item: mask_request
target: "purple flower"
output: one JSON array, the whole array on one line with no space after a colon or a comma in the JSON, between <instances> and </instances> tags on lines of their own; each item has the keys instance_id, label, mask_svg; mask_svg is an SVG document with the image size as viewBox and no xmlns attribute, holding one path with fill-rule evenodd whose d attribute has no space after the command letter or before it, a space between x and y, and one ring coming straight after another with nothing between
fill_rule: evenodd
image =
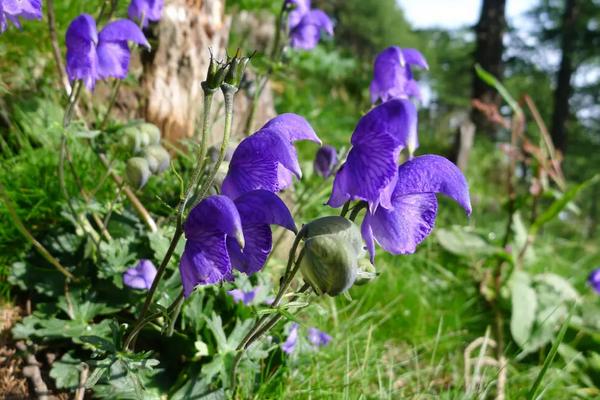
<instances>
[{"instance_id":1,"label":"purple flower","mask_svg":"<svg viewBox=\"0 0 600 400\"><path fill-rule=\"evenodd\" d=\"M398 170L397 164L400 151L408 145L412 132L416 132L417 120L416 108L408 99L393 99L376 107L360 119L351 138L352 147L344 164L336 175L331 196L328 203L333 208L339 207L347 201L360 199L369 202L371 209L375 210L380 204L385 208L392 209L391 196L397 180Z\"/></svg>"},{"instance_id":2,"label":"purple flower","mask_svg":"<svg viewBox=\"0 0 600 400\"><path fill-rule=\"evenodd\" d=\"M597 268L591 272L588 278L588 281L595 291L600 294L600 268Z\"/></svg>"},{"instance_id":3,"label":"purple flower","mask_svg":"<svg viewBox=\"0 0 600 400\"><path fill-rule=\"evenodd\" d=\"M129 268L123 275L123 284L135 289L150 289L158 271L157 270L152 261L145 259L141 259L135 267Z\"/></svg>"},{"instance_id":4,"label":"purple flower","mask_svg":"<svg viewBox=\"0 0 600 400\"><path fill-rule=\"evenodd\" d=\"M0 33L5 31L7 27L7 21L11 21L17 28L21 28L19 17L29 20L35 19L40 20L42 19L42 5L41 0L0 0Z\"/></svg>"},{"instance_id":5,"label":"purple flower","mask_svg":"<svg viewBox=\"0 0 600 400\"><path fill-rule=\"evenodd\" d=\"M395 46L391 46L379 53L374 64L374 78L370 84L371 102L375 103L380 99L385 102L393 98L421 97L419 87L414 79L410 66L414 65L428 70L428 65L422 54L417 49L402 49Z\"/></svg>"},{"instance_id":6,"label":"purple flower","mask_svg":"<svg viewBox=\"0 0 600 400\"><path fill-rule=\"evenodd\" d=\"M256 190L245 193L234 200L222 195L209 196L192 209L184 225L184 230L187 240L180 264L180 270L185 296L189 296L196 285L214 284L224 280L233 280L232 272L234 268L247 274L253 274L262 268L272 248L272 234L269 225L276 224L295 232L296 228L292 216L283 202L273 193L263 190Z\"/></svg>"},{"instance_id":7,"label":"purple flower","mask_svg":"<svg viewBox=\"0 0 600 400\"><path fill-rule=\"evenodd\" d=\"M254 289L247 292L243 291L240 289L234 289L227 292L233 299L236 303L242 302L245 306L251 303L254 299L258 290L259 289Z\"/></svg>"},{"instance_id":8,"label":"purple flower","mask_svg":"<svg viewBox=\"0 0 600 400\"><path fill-rule=\"evenodd\" d=\"M234 199L246 192L258 189L276 192L289 186L292 182L292 174L301 177L301 172L293 142L300 140L309 140L321 144L320 140L308 122L302 117L296 114L287 113L278 116L271 120L258 131L241 142L234 152L229 165L229 169L222 185L222 193Z\"/></svg>"},{"instance_id":9,"label":"purple flower","mask_svg":"<svg viewBox=\"0 0 600 400\"><path fill-rule=\"evenodd\" d=\"M288 21L288 25L290 32L290 41L293 48L309 50L315 48L321 37L322 31L326 32L329 36L333 36L333 24L330 18L322 10L316 9L311 9L310 0L287 0L287 4L296 6L289 14Z\"/></svg>"},{"instance_id":10,"label":"purple flower","mask_svg":"<svg viewBox=\"0 0 600 400\"><path fill-rule=\"evenodd\" d=\"M292 323L289 330L287 339L286 340L281 346L282 350L289 355L290 354L295 350L297 344L298 336L298 328L299 328L297 323Z\"/></svg>"},{"instance_id":11,"label":"purple flower","mask_svg":"<svg viewBox=\"0 0 600 400\"><path fill-rule=\"evenodd\" d=\"M385 250L393 254L402 254L413 253L418 245L429 235L433 228L437 213L437 204L436 193L441 193L453 199L470 215L471 208L468 185L461 171L452 163L443 157L435 155L423 155L408 161L397 168L398 172L394 188L391 197L391 208L379 207L376 211L368 210L361 227L362 234L373 263L374 259L375 241Z\"/></svg>"},{"instance_id":12,"label":"purple flower","mask_svg":"<svg viewBox=\"0 0 600 400\"><path fill-rule=\"evenodd\" d=\"M314 169L317 174L325 178L329 177L333 171L337 162L337 154L336 150L333 146L327 145L323 145L318 151L315 157L314 164Z\"/></svg>"},{"instance_id":13,"label":"purple flower","mask_svg":"<svg viewBox=\"0 0 600 400\"><path fill-rule=\"evenodd\" d=\"M131 21L123 19L108 23L98 34L94 18L87 14L82 14L73 20L66 31L66 70L70 80L82 80L89 90L93 90L97 80L112 77L123 79L127 76L130 58L130 52L127 41L131 41L149 48L150 46L140 29Z\"/></svg>"},{"instance_id":14,"label":"purple flower","mask_svg":"<svg viewBox=\"0 0 600 400\"><path fill-rule=\"evenodd\" d=\"M332 337L326 333L319 330L316 328L312 327L308 329L308 334L307 334L309 342L310 342L315 346L319 347L327 345L332 339Z\"/></svg>"},{"instance_id":15,"label":"purple flower","mask_svg":"<svg viewBox=\"0 0 600 400\"><path fill-rule=\"evenodd\" d=\"M148 25L148 21L154 22L158 22L160 20L163 7L163 0L132 0L128 8L128 15L130 19L140 21L142 22L142 26L145 27Z\"/></svg>"}]
</instances>

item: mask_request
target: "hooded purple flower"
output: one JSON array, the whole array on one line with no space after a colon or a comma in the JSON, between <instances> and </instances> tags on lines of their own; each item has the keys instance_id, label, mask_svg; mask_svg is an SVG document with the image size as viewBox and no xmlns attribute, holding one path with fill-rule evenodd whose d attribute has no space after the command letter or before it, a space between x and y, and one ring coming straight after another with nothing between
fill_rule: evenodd
<instances>
[{"instance_id":1,"label":"hooded purple flower","mask_svg":"<svg viewBox=\"0 0 600 400\"><path fill-rule=\"evenodd\" d=\"M288 336L286 340L281 346L282 350L289 355L290 354L295 350L297 344L298 336L298 329L299 327L297 323L292 323L289 330Z\"/></svg>"},{"instance_id":2,"label":"hooded purple flower","mask_svg":"<svg viewBox=\"0 0 600 400\"><path fill-rule=\"evenodd\" d=\"M588 281L595 291L600 294L600 268L597 268L591 272L588 278Z\"/></svg>"},{"instance_id":3,"label":"hooded purple flower","mask_svg":"<svg viewBox=\"0 0 600 400\"><path fill-rule=\"evenodd\" d=\"M136 289L150 289L158 271L151 260L143 259L136 265L137 266L127 269L123 275L123 283L127 286Z\"/></svg>"},{"instance_id":4,"label":"hooded purple flower","mask_svg":"<svg viewBox=\"0 0 600 400\"><path fill-rule=\"evenodd\" d=\"M222 193L234 199L246 192L258 189L276 192L289 186L292 182L292 174L301 177L301 172L293 142L300 140L309 140L321 144L320 140L310 125L303 117L289 113L273 118L257 132L243 140L236 149L229 164L229 169L222 185Z\"/></svg>"},{"instance_id":5,"label":"hooded purple flower","mask_svg":"<svg viewBox=\"0 0 600 400\"><path fill-rule=\"evenodd\" d=\"M333 36L333 24L330 18L322 10L316 9L311 9L311 5L310 0L286 0L287 4L296 6L289 14L288 21L288 25L290 32L290 40L292 48L297 48L307 50L313 49L318 43L324 30L329 36Z\"/></svg>"},{"instance_id":6,"label":"hooded purple flower","mask_svg":"<svg viewBox=\"0 0 600 400\"><path fill-rule=\"evenodd\" d=\"M233 299L236 303L242 302L245 306L251 303L254 299L256 295L256 293L258 289L254 289L247 292L243 291L240 289L234 289L227 292Z\"/></svg>"},{"instance_id":7,"label":"hooded purple flower","mask_svg":"<svg viewBox=\"0 0 600 400\"><path fill-rule=\"evenodd\" d=\"M312 327L308 329L308 334L307 334L309 342L315 346L320 347L327 345L332 339L332 337L326 333L319 330L316 328Z\"/></svg>"},{"instance_id":8,"label":"hooded purple flower","mask_svg":"<svg viewBox=\"0 0 600 400\"><path fill-rule=\"evenodd\" d=\"M467 182L461 171L452 163L443 157L435 155L423 155L408 161L398 167L397 178L391 198L392 208L388 209L381 207L374 211L368 210L362 224L361 231L371 257L371 262L374 262L375 240L385 250L393 254L402 254L413 253L418 245L429 235L433 228L437 213L437 204L436 193L441 193L453 199L470 215L471 207Z\"/></svg>"},{"instance_id":9,"label":"hooded purple flower","mask_svg":"<svg viewBox=\"0 0 600 400\"><path fill-rule=\"evenodd\" d=\"M82 80L89 90L93 90L98 79L105 79L111 77L123 79L127 76L130 58L130 52L127 41L131 41L149 48L150 46L141 30L130 20L123 19L108 23L98 34L94 18L87 14L82 14L73 20L66 31L66 45L67 49L66 60L66 70L70 80Z\"/></svg>"},{"instance_id":10,"label":"hooded purple flower","mask_svg":"<svg viewBox=\"0 0 600 400\"><path fill-rule=\"evenodd\" d=\"M42 5L41 0L0 0L0 33L5 31L7 27L7 21L11 21L17 28L21 28L19 18L23 18L29 20L35 19L40 20L42 19Z\"/></svg>"},{"instance_id":11,"label":"hooded purple flower","mask_svg":"<svg viewBox=\"0 0 600 400\"><path fill-rule=\"evenodd\" d=\"M329 177L333 171L337 162L337 154L336 149L332 146L328 145L324 145L317 151L314 162L314 169L317 174L325 178Z\"/></svg>"},{"instance_id":12,"label":"hooded purple flower","mask_svg":"<svg viewBox=\"0 0 600 400\"><path fill-rule=\"evenodd\" d=\"M414 65L428 70L428 65L422 54L417 49L402 49L395 46L391 46L379 53L374 64L374 77L370 85L371 102L375 103L380 99L385 102L393 98L404 98L415 97L419 99L421 98L419 87L414 79L410 66Z\"/></svg>"},{"instance_id":13,"label":"hooded purple flower","mask_svg":"<svg viewBox=\"0 0 600 400\"><path fill-rule=\"evenodd\" d=\"M376 107L360 119L352 135L351 142L353 146L349 153L346 161L336 175L331 196L327 204L335 208L343 205L346 201L359 199L369 202L371 209L374 210L381 204L384 208L392 209L391 196L397 180L398 168L397 164L400 151L407 146L412 131L416 131L417 119L416 109L408 99L393 99Z\"/></svg>"},{"instance_id":14,"label":"hooded purple flower","mask_svg":"<svg viewBox=\"0 0 600 400\"><path fill-rule=\"evenodd\" d=\"M128 8L128 15L130 19L134 20L141 21L144 28L148 26L148 21L154 22L158 22L160 20L163 8L164 0L132 0Z\"/></svg>"},{"instance_id":15,"label":"hooded purple flower","mask_svg":"<svg viewBox=\"0 0 600 400\"><path fill-rule=\"evenodd\" d=\"M233 280L232 272L234 268L247 274L253 274L262 268L272 248L272 236L269 224L276 224L293 231L297 231L293 219L285 204L273 193L263 190L256 190L245 193L234 200L222 195L209 196L192 209L184 225L184 229L187 240L180 264L180 270L185 296L189 296L196 285L214 284L224 280Z\"/></svg>"}]
</instances>

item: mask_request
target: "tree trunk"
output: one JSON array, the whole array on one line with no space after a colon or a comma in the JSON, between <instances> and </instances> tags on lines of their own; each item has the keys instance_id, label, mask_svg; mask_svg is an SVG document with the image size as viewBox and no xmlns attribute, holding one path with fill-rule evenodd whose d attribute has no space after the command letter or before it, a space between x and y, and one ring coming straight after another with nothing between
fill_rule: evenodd
<instances>
[{"instance_id":1,"label":"tree trunk","mask_svg":"<svg viewBox=\"0 0 600 400\"><path fill-rule=\"evenodd\" d=\"M577 18L579 13L578 5L576 0L567 0L563 14L562 27L561 52L562 52L561 61L557 77L557 85L554 94L554 108L552 118L551 137L557 149L564 153L567 143L567 139L566 124L570 115L569 104L569 100L572 94L572 89L571 80L575 70L573 58L576 37L576 31L575 27Z\"/></svg>"},{"instance_id":2,"label":"tree trunk","mask_svg":"<svg viewBox=\"0 0 600 400\"><path fill-rule=\"evenodd\" d=\"M475 27L476 39L475 60L481 67L495 76L501 78L503 71L502 59L503 49L503 37L506 27L505 12L506 0L483 0L479 21ZM500 105L500 97L496 90L485 83L474 74L472 89L472 97L489 104ZM494 137L497 126L486 119L486 117L478 110L472 108L471 117L478 130L485 132Z\"/></svg>"},{"instance_id":3,"label":"tree trunk","mask_svg":"<svg viewBox=\"0 0 600 400\"><path fill-rule=\"evenodd\" d=\"M230 29L230 18L224 14L225 0L167 0L160 23L146 30L152 46L152 52L144 54L142 60L144 67L144 90L146 98L145 113L146 120L155 124L160 128L163 137L173 142L194 136L197 121L202 114L203 97L201 82L205 79L210 57L209 48L217 58L224 58ZM240 92L236 97L234 106L233 135L240 134L245 123L249 100L245 92ZM212 117L214 124L208 144L213 144L219 141L222 132L223 118L222 94L218 93L214 96ZM257 123L263 123L274 114L271 92L268 86L259 100L259 112L257 116Z\"/></svg>"}]
</instances>

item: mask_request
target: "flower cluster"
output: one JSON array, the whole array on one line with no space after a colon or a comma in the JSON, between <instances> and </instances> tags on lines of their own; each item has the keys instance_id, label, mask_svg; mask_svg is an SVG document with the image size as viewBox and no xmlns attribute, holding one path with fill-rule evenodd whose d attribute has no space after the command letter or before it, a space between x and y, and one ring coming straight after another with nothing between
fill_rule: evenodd
<instances>
[{"instance_id":1,"label":"flower cluster","mask_svg":"<svg viewBox=\"0 0 600 400\"><path fill-rule=\"evenodd\" d=\"M180 264L180 270L185 296L189 296L195 286L216 283L226 280L233 280L233 269L252 275L263 267L272 248L272 236L270 225L278 225L295 232L296 228L294 221L285 204L275 193L291 185L293 176L302 177L294 144L296 140L308 140L320 143L316 133L305 119L295 114L283 114L271 120L255 133L242 141L233 153L227 174L221 186L221 194L208 197L192 209L184 225L184 230L187 240Z\"/></svg>"},{"instance_id":2,"label":"flower cluster","mask_svg":"<svg viewBox=\"0 0 600 400\"><path fill-rule=\"evenodd\" d=\"M30 20L42 20L42 5L41 0L0 0L0 33L5 31L9 21L19 28L21 27L19 18Z\"/></svg>"},{"instance_id":3,"label":"flower cluster","mask_svg":"<svg viewBox=\"0 0 600 400\"><path fill-rule=\"evenodd\" d=\"M293 48L308 50L313 49L317 45L321 38L323 32L330 36L333 36L333 23L327 14L318 9L311 9L311 0L286 0L285 6L293 8L290 12L288 18L288 24L290 39L290 43Z\"/></svg>"},{"instance_id":4,"label":"flower cluster","mask_svg":"<svg viewBox=\"0 0 600 400\"><path fill-rule=\"evenodd\" d=\"M310 344L316 348L321 347L328 345L331 341L332 337L326 333L321 331L314 327L310 327L307 332L307 338ZM296 349L298 344L298 338L299 325L296 323L292 323L289 328L288 335L286 341L281 344L282 350L289 355L293 353Z\"/></svg>"},{"instance_id":5,"label":"flower cluster","mask_svg":"<svg viewBox=\"0 0 600 400\"><path fill-rule=\"evenodd\" d=\"M432 231L437 213L436 193L440 193L450 197L463 207L468 216L472 212L467 182L459 169L445 158L435 155L425 155L412 158L412 154L417 146L417 114L415 106L407 97L418 94L417 85L412 76L410 65L416 65L426 68L428 64L417 50L391 47L379 54L375 63L375 76L370 88L373 100L381 99L383 103L375 107L358 122L351 139L352 147L345 162L335 177L332 194L327 204L333 207L339 207L349 201L362 200L368 204L366 215L362 223L361 233L374 263L375 241L385 250L393 254L413 253L417 247ZM398 166L400 152L406 147L412 159Z\"/></svg>"}]
</instances>

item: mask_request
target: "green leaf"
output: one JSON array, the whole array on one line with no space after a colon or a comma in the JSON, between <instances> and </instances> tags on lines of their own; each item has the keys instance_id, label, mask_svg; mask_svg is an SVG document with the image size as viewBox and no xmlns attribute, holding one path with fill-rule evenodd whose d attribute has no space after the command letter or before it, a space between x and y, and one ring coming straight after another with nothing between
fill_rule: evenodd
<instances>
[{"instance_id":1,"label":"green leaf","mask_svg":"<svg viewBox=\"0 0 600 400\"><path fill-rule=\"evenodd\" d=\"M540 228L545 224L553 219L578 195L580 191L595 183L600 179L600 175L596 174L591 178L569 189L558 199L552 203L548 209L538 216L532 225L529 232L530 235L536 235Z\"/></svg>"},{"instance_id":2,"label":"green leaf","mask_svg":"<svg viewBox=\"0 0 600 400\"><path fill-rule=\"evenodd\" d=\"M71 352L69 352L64 354L60 360L54 362L50 371L50 375L55 381L57 388L64 389L73 389L79 386L79 381L81 370L81 365L82 361L74 357Z\"/></svg>"},{"instance_id":3,"label":"green leaf","mask_svg":"<svg viewBox=\"0 0 600 400\"><path fill-rule=\"evenodd\" d=\"M475 66L476 73L480 79L490 86L496 89L498 92L516 114L523 114L522 110L517 101L513 98L505 87L490 73L485 70L477 63Z\"/></svg>"},{"instance_id":4,"label":"green leaf","mask_svg":"<svg viewBox=\"0 0 600 400\"><path fill-rule=\"evenodd\" d=\"M436 237L438 241L443 248L451 253L462 256L483 255L490 255L501 251L502 250L491 245L479 236L467 231L462 227L454 226L449 229L442 228L436 231Z\"/></svg>"},{"instance_id":5,"label":"green leaf","mask_svg":"<svg viewBox=\"0 0 600 400\"><path fill-rule=\"evenodd\" d=\"M511 305L512 303L510 326L511 334L516 343L523 349L526 345L531 335L535 320L537 307L537 296L535 291L531 286L531 280L529 275L525 272L516 270L511 277Z\"/></svg>"}]
</instances>

